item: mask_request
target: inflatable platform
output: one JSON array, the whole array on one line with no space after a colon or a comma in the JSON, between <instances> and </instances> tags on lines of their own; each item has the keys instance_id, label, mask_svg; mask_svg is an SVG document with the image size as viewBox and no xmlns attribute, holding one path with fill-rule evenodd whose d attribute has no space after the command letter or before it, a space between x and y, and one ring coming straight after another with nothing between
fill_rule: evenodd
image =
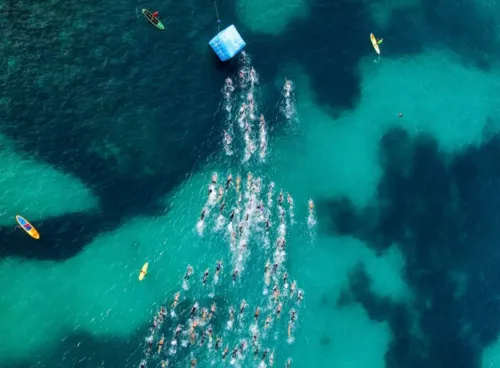
<instances>
[{"instance_id":1,"label":"inflatable platform","mask_svg":"<svg viewBox=\"0 0 500 368\"><path fill-rule=\"evenodd\" d=\"M230 26L218 33L209 43L209 44L221 61L225 61L230 59L239 53L246 45L245 41L242 38L234 26L235 25L230 25Z\"/></svg>"}]
</instances>

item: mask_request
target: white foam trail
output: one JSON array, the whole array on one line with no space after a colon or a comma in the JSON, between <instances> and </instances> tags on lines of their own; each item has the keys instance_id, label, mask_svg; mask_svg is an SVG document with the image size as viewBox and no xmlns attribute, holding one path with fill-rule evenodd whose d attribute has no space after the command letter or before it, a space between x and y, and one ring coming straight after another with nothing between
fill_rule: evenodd
<instances>
[{"instance_id":1,"label":"white foam trail","mask_svg":"<svg viewBox=\"0 0 500 368\"><path fill-rule=\"evenodd\" d=\"M259 154L261 162L262 160L263 162L266 156L267 146L267 136L266 125L265 120L263 115L262 114L259 120L259 126L260 146L260 152Z\"/></svg>"},{"instance_id":2,"label":"white foam trail","mask_svg":"<svg viewBox=\"0 0 500 368\"><path fill-rule=\"evenodd\" d=\"M282 93L283 97L283 101L281 105L280 110L287 120L290 121L296 116L296 109L295 94L292 81L285 78L285 82L284 87Z\"/></svg>"},{"instance_id":3,"label":"white foam trail","mask_svg":"<svg viewBox=\"0 0 500 368\"><path fill-rule=\"evenodd\" d=\"M233 154L232 145L233 137L232 139L232 134L231 134L226 131L224 131L224 133L223 144L226 155L230 155L229 156Z\"/></svg>"},{"instance_id":4,"label":"white foam trail","mask_svg":"<svg viewBox=\"0 0 500 368\"><path fill-rule=\"evenodd\" d=\"M202 236L203 234L204 229L205 227L204 220L199 220L197 224L196 225L196 229L198 233L198 235Z\"/></svg>"},{"instance_id":5,"label":"white foam trail","mask_svg":"<svg viewBox=\"0 0 500 368\"><path fill-rule=\"evenodd\" d=\"M314 209L314 204L312 200L310 198L309 203L309 214L307 219L307 223L310 229L314 227L316 224L316 219Z\"/></svg>"},{"instance_id":6,"label":"white foam trail","mask_svg":"<svg viewBox=\"0 0 500 368\"><path fill-rule=\"evenodd\" d=\"M289 211L290 223L293 224L294 224L294 203L293 199L290 194L287 194L287 201L289 205Z\"/></svg>"},{"instance_id":7,"label":"white foam trail","mask_svg":"<svg viewBox=\"0 0 500 368\"><path fill-rule=\"evenodd\" d=\"M216 226L215 224L214 231L216 232L220 231L223 227L225 223L226 220L224 216L223 215L219 215L216 221Z\"/></svg>"}]
</instances>

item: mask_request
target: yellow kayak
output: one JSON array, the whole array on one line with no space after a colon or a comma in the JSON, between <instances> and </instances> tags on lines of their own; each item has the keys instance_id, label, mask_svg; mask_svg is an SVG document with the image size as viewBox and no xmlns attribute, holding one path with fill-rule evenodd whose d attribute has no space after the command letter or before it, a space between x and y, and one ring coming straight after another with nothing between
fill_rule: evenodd
<instances>
[{"instance_id":1,"label":"yellow kayak","mask_svg":"<svg viewBox=\"0 0 500 368\"><path fill-rule=\"evenodd\" d=\"M143 266L139 274L139 281L142 281L147 274L148 266L148 262L146 262Z\"/></svg>"},{"instance_id":2,"label":"yellow kayak","mask_svg":"<svg viewBox=\"0 0 500 368\"><path fill-rule=\"evenodd\" d=\"M373 33L370 34L370 39L373 47L377 53L378 54L380 54L380 48L377 40Z\"/></svg>"}]
</instances>

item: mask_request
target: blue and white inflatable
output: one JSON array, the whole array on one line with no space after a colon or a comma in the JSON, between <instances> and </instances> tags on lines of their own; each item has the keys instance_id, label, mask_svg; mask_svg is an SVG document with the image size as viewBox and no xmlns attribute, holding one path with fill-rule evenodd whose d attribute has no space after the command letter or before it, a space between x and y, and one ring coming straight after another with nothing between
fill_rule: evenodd
<instances>
[{"instance_id":1,"label":"blue and white inflatable","mask_svg":"<svg viewBox=\"0 0 500 368\"><path fill-rule=\"evenodd\" d=\"M240 52L246 45L246 44L234 26L235 25L230 25L230 26L218 33L209 43L209 44L221 61L225 61L230 59Z\"/></svg>"}]
</instances>

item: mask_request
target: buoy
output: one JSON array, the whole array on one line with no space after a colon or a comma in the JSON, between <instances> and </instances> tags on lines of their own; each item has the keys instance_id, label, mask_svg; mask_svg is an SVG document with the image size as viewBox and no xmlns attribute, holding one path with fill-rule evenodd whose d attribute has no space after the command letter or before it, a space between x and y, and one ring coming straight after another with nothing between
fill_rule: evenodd
<instances>
[{"instance_id":1,"label":"buoy","mask_svg":"<svg viewBox=\"0 0 500 368\"><path fill-rule=\"evenodd\" d=\"M139 274L139 281L142 281L147 274L148 266L148 262L146 262L143 266Z\"/></svg>"},{"instance_id":2,"label":"buoy","mask_svg":"<svg viewBox=\"0 0 500 368\"><path fill-rule=\"evenodd\" d=\"M230 26L218 33L209 43L209 44L221 61L225 61L231 59L241 51L246 45L245 41L242 38L234 26L235 25L230 25Z\"/></svg>"}]
</instances>

